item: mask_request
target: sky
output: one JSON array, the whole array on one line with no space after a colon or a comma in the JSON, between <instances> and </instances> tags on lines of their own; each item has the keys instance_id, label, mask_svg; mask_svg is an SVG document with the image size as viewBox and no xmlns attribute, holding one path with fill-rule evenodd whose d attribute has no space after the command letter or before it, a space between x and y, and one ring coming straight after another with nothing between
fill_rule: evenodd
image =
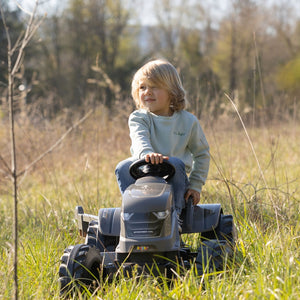
<instances>
[{"instance_id":1,"label":"sky","mask_svg":"<svg viewBox=\"0 0 300 300\"><path fill-rule=\"evenodd\" d=\"M160 1L154 0L125 0L129 5L127 6L133 6L136 10L136 16L142 25L154 25L156 22L154 4ZM231 0L184 0L187 2L191 3L200 1L204 6L209 8L210 13L213 19L217 19L227 12L226 11L228 4ZM53 13L58 13L63 10L65 5L69 0L38 0L39 5L38 12L42 15L46 14L50 15ZM13 7L17 3L24 8L25 11L32 12L35 6L36 0L9 0L9 2ZM181 0L170 0L172 4L175 5L183 1Z\"/></svg>"},{"instance_id":2,"label":"sky","mask_svg":"<svg viewBox=\"0 0 300 300\"><path fill-rule=\"evenodd\" d=\"M149 25L155 24L155 12L153 6L158 1L154 0L125 0L132 6L133 4L136 10L137 8L137 16L141 16L139 18L142 24ZM213 18L219 18L226 13L230 4L234 0L187 0L187 2L199 2L206 7L209 8L210 13ZM64 7L64 3L68 2L68 0L39 0L39 13L43 14L47 13L49 16L49 14L61 11ZM256 0L257 4L271 5L273 4L284 5L287 3L295 8L296 13L300 18L300 0L289 0L288 2L285 0ZM37 0L9 0L10 5L16 5L18 2L25 10L32 11ZM181 0L171 0L171 3L177 4Z\"/></svg>"}]
</instances>

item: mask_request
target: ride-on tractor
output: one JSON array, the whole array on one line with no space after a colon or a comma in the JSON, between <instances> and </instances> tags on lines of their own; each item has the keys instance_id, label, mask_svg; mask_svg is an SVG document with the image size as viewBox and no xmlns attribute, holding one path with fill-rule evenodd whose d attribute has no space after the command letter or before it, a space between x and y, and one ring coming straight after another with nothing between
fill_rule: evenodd
<instances>
[{"instance_id":1,"label":"ride-on tractor","mask_svg":"<svg viewBox=\"0 0 300 300\"><path fill-rule=\"evenodd\" d=\"M234 227L232 215L224 215L220 204L202 204L194 206L190 198L180 217L182 224L178 224L178 218L174 203L172 188L168 181L175 174L175 169L166 159L162 164L154 165L142 159L133 163L130 168L130 175L136 179L135 183L129 186L123 196L121 208L100 208L98 215L85 214L81 206L76 206L75 215L81 236L85 236L85 243L67 247L62 256L59 271L60 292L62 296L85 285L90 286L103 282L100 277L105 280L112 280L113 276L121 273L125 276L131 276L133 271L142 274L172 278L179 265L183 271L194 267L198 275L215 270L222 270L224 261L227 257L232 255L234 246ZM181 234L189 234L192 233L199 233L198 250L193 252L181 239Z\"/></svg>"}]
</instances>

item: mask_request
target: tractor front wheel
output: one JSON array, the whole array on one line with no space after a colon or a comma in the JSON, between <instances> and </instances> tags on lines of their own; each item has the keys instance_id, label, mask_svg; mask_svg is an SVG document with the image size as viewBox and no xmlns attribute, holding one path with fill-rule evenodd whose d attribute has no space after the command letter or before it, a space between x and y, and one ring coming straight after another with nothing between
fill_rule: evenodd
<instances>
[{"instance_id":1,"label":"tractor front wheel","mask_svg":"<svg viewBox=\"0 0 300 300\"><path fill-rule=\"evenodd\" d=\"M63 255L61 258L61 264L59 270L60 296L75 295L78 291L82 291L82 287L85 286L89 288L89 289L93 289L99 285L100 278L102 265L102 258L98 249L89 246L85 244L80 244L75 246L70 246L65 250Z\"/></svg>"}]
</instances>

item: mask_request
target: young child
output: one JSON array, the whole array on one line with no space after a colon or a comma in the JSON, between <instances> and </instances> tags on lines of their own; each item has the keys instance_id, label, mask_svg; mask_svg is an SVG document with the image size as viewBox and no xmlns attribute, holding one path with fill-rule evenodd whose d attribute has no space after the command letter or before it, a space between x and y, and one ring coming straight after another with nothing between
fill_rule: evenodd
<instances>
[{"instance_id":1,"label":"young child","mask_svg":"<svg viewBox=\"0 0 300 300\"><path fill-rule=\"evenodd\" d=\"M132 157L120 162L117 166L115 172L122 195L127 187L135 181L131 176L129 172L129 166L136 160L143 158L148 162L155 164L163 163L163 159L167 159L176 168L176 174L168 181L173 187L175 206L179 217L182 209L185 207L185 201L191 196L195 206L200 200L200 193L208 174L210 157L209 152L209 146L198 120L194 115L184 110L186 103L184 90L179 76L174 66L165 60L154 60L147 63L136 72L133 78L132 85L132 96L137 108L129 117L129 125L131 141L132 141L131 150Z\"/></svg>"}]
</instances>

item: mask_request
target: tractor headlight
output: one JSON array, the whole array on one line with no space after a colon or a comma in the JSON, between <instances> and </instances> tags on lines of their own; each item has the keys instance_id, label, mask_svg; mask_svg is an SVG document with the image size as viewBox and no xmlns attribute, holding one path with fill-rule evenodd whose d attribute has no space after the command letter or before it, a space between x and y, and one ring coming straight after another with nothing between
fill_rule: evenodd
<instances>
[{"instance_id":1,"label":"tractor headlight","mask_svg":"<svg viewBox=\"0 0 300 300\"><path fill-rule=\"evenodd\" d=\"M163 211L155 212L152 213L159 219L164 219L169 215L169 211L167 210Z\"/></svg>"}]
</instances>

